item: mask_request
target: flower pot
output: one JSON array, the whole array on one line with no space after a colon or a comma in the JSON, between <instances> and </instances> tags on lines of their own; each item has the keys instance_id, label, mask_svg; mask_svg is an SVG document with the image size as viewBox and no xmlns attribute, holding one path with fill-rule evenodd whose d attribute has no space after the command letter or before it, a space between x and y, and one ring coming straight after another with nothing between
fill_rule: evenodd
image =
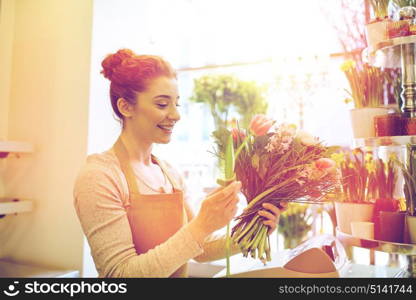
<instances>
[{"instance_id":1,"label":"flower pot","mask_svg":"<svg viewBox=\"0 0 416 300\"><path fill-rule=\"evenodd\" d=\"M390 39L398 37L407 36L411 35L410 34L410 24L408 20L399 20L397 21L393 21L388 24L388 35Z\"/></svg>"},{"instance_id":2,"label":"flower pot","mask_svg":"<svg viewBox=\"0 0 416 300\"><path fill-rule=\"evenodd\" d=\"M416 244L416 216L412 216L408 215L406 217L407 228L409 235L410 241L412 244Z\"/></svg>"},{"instance_id":3,"label":"flower pot","mask_svg":"<svg viewBox=\"0 0 416 300\"><path fill-rule=\"evenodd\" d=\"M405 131L406 135L416 135L416 118L406 118L404 122L405 124Z\"/></svg>"},{"instance_id":4,"label":"flower pot","mask_svg":"<svg viewBox=\"0 0 416 300\"><path fill-rule=\"evenodd\" d=\"M374 223L372 222L361 222L353 221L355 222L351 222L351 231L353 236L356 237L364 239L369 239L373 240L374 238Z\"/></svg>"},{"instance_id":5,"label":"flower pot","mask_svg":"<svg viewBox=\"0 0 416 300\"><path fill-rule=\"evenodd\" d=\"M388 108L373 108L367 107L369 108L359 108L350 110L350 116L353 133L354 138L360 138L375 137L374 122L374 117L381 115L387 115L388 111Z\"/></svg>"},{"instance_id":6,"label":"flower pot","mask_svg":"<svg viewBox=\"0 0 416 300\"><path fill-rule=\"evenodd\" d=\"M365 26L366 32L365 30L367 42L369 46L373 47L378 43L387 39L388 39L388 24L392 21L388 20L379 20L381 21L377 21L370 23L366 24Z\"/></svg>"},{"instance_id":7,"label":"flower pot","mask_svg":"<svg viewBox=\"0 0 416 300\"><path fill-rule=\"evenodd\" d=\"M380 211L380 215L379 220L380 224L379 229L380 227L379 236L376 238L379 240L392 242L399 243L403 243L404 235L404 228L405 222L406 212L396 212Z\"/></svg>"},{"instance_id":8,"label":"flower pot","mask_svg":"<svg viewBox=\"0 0 416 300\"><path fill-rule=\"evenodd\" d=\"M337 225L340 231L347 234L351 234L351 222L372 222L374 206L374 204L370 203L362 203L340 202L335 202L335 209L336 215Z\"/></svg>"},{"instance_id":9,"label":"flower pot","mask_svg":"<svg viewBox=\"0 0 416 300\"><path fill-rule=\"evenodd\" d=\"M397 113L381 115L374 117L374 122L375 134L377 137L388 136L398 136L405 135L404 124L404 119L401 114Z\"/></svg>"}]
</instances>

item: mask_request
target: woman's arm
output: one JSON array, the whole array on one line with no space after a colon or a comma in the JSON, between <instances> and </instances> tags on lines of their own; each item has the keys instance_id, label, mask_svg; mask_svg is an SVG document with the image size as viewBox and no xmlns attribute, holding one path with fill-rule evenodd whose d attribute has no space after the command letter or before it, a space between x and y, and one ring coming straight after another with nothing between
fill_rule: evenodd
<instances>
[{"instance_id":1,"label":"woman's arm","mask_svg":"<svg viewBox=\"0 0 416 300\"><path fill-rule=\"evenodd\" d=\"M210 234L201 245L204 251L202 254L193 258L198 262L204 262L216 260L225 258L225 249L226 235L218 235ZM259 210L259 215L265 218L263 224L269 227L268 233L269 235L276 230L277 225L279 221L279 216L282 211L286 210L287 206L287 202L282 202L280 209L273 205L269 203L264 203L263 206L264 210ZM186 185L182 179L182 184L185 195L185 206L188 220L192 220L194 218L194 214L189 204L189 195L186 191ZM231 255L239 254L241 251L237 243L231 243Z\"/></svg>"},{"instance_id":2,"label":"woman's arm","mask_svg":"<svg viewBox=\"0 0 416 300\"><path fill-rule=\"evenodd\" d=\"M182 265L192 258L202 253L202 249L192 235L187 226L182 228L165 242L143 254L138 255L133 244L132 235L126 211L123 205L122 197L128 192L125 183L117 170L106 165L94 163L90 163L79 173L74 189L74 205L83 230L87 238L98 273L100 277L168 277Z\"/></svg>"},{"instance_id":3,"label":"woman's arm","mask_svg":"<svg viewBox=\"0 0 416 300\"><path fill-rule=\"evenodd\" d=\"M210 234L205 240L202 245L201 245L203 249L203 253L193 258L196 262L205 262L212 261L225 258L225 243L226 239L225 235L220 235ZM185 205L187 216L189 221L194 218L194 214L187 200L187 197L185 197ZM232 242L231 253L232 256L241 252L238 245Z\"/></svg>"}]
</instances>

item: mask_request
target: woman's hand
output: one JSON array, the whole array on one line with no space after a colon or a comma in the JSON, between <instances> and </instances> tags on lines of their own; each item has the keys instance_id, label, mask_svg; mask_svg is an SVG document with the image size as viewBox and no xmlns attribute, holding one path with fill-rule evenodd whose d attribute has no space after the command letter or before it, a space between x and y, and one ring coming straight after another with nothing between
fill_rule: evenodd
<instances>
[{"instance_id":1,"label":"woman's hand","mask_svg":"<svg viewBox=\"0 0 416 300\"><path fill-rule=\"evenodd\" d=\"M263 224L269 226L268 235L269 235L275 231L279 222L279 218L281 213L287 209L287 202L282 201L280 204L281 208L279 208L272 204L268 203L263 203L263 208L267 209L258 211L258 214L263 217L267 219L268 220L263 221Z\"/></svg>"},{"instance_id":2,"label":"woman's hand","mask_svg":"<svg viewBox=\"0 0 416 300\"><path fill-rule=\"evenodd\" d=\"M198 214L189 224L191 232L196 239L202 243L206 236L228 224L233 218L237 212L238 194L241 188L241 182L233 182L227 186L218 188L205 198L202 203Z\"/></svg>"}]
</instances>

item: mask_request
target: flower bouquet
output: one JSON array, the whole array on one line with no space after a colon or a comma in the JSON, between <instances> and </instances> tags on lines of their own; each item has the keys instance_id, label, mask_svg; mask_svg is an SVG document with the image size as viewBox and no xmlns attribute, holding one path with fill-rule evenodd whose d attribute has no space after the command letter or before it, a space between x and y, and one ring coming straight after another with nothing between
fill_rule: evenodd
<instances>
[{"instance_id":1,"label":"flower bouquet","mask_svg":"<svg viewBox=\"0 0 416 300\"><path fill-rule=\"evenodd\" d=\"M225 153L218 153L225 161L225 178L218 181L221 185L236 179L242 182L242 192L246 198L248 203L242 214L236 218L237 223L232 230L231 235L232 241L238 244L245 257L249 254L254 258L260 258L263 262L270 261L270 244L267 232L269 227L263 224L264 218L257 213L263 209L262 204L267 202L279 207L280 201L315 203L323 200L324 196L333 191L338 182L335 162L328 158L333 149L325 146L317 139L303 131L297 130L295 126L284 124L276 126L274 121L263 115L255 115L251 121L248 129L233 128L229 134Z\"/></svg>"}]
</instances>

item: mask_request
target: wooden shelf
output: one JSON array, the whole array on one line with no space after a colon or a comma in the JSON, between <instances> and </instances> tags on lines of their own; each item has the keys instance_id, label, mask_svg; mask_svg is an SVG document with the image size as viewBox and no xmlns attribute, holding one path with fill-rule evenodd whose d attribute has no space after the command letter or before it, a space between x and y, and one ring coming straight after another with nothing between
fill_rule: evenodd
<instances>
[{"instance_id":1,"label":"wooden shelf","mask_svg":"<svg viewBox=\"0 0 416 300\"><path fill-rule=\"evenodd\" d=\"M401 68L401 47L399 46L410 44L416 44L416 35L409 36L398 37L382 41L374 45L371 45L364 50L362 54L363 61L377 67L396 68Z\"/></svg>"},{"instance_id":2,"label":"wooden shelf","mask_svg":"<svg viewBox=\"0 0 416 300\"><path fill-rule=\"evenodd\" d=\"M33 208L33 202L28 200L22 200L15 198L0 198L0 216L10 214L20 213L27 212L31 211Z\"/></svg>"},{"instance_id":3,"label":"wooden shelf","mask_svg":"<svg viewBox=\"0 0 416 300\"><path fill-rule=\"evenodd\" d=\"M412 135L413 136L386 136L380 137L362 138L358 138L354 139L353 143L354 147L369 147L392 146L405 146L409 143L414 144L416 144L416 136Z\"/></svg>"},{"instance_id":4,"label":"wooden shelf","mask_svg":"<svg viewBox=\"0 0 416 300\"><path fill-rule=\"evenodd\" d=\"M0 152L13 152L26 153L33 152L33 145L29 143L25 142L13 141L0 141Z\"/></svg>"},{"instance_id":5,"label":"wooden shelf","mask_svg":"<svg viewBox=\"0 0 416 300\"><path fill-rule=\"evenodd\" d=\"M40 266L25 264L22 263L4 259L0 259L0 278L34 278L32 277L41 278L76 278L80 277L80 272L77 270L71 270L51 269Z\"/></svg>"},{"instance_id":6,"label":"wooden shelf","mask_svg":"<svg viewBox=\"0 0 416 300\"><path fill-rule=\"evenodd\" d=\"M15 141L0 141L0 158L4 158L8 156L9 153L29 153L33 152L33 145L29 143L25 142Z\"/></svg>"}]
</instances>

